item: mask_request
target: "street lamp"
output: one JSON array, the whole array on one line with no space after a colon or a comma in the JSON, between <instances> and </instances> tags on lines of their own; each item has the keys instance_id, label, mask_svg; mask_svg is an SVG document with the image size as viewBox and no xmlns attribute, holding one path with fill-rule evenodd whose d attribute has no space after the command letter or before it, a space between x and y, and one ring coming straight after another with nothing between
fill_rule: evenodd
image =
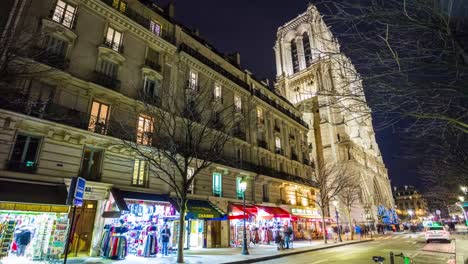
<instances>
[{"instance_id":1,"label":"street lamp","mask_svg":"<svg viewBox=\"0 0 468 264\"><path fill-rule=\"evenodd\" d=\"M466 186L460 186L461 189L464 194L467 194L468 192L468 187Z\"/></svg>"},{"instance_id":2,"label":"street lamp","mask_svg":"<svg viewBox=\"0 0 468 264\"><path fill-rule=\"evenodd\" d=\"M245 192L247 187L247 183L244 177L240 180L239 186L243 194L243 235L242 254L245 255L249 255L247 244L246 222L246 213L245 196Z\"/></svg>"},{"instance_id":3,"label":"street lamp","mask_svg":"<svg viewBox=\"0 0 468 264\"><path fill-rule=\"evenodd\" d=\"M414 212L411 210L409 210L407 211L409 216L410 216L410 222L412 220L412 216Z\"/></svg>"},{"instance_id":4,"label":"street lamp","mask_svg":"<svg viewBox=\"0 0 468 264\"><path fill-rule=\"evenodd\" d=\"M458 198L460 202L464 202L465 198L462 196L458 196Z\"/></svg>"},{"instance_id":5,"label":"street lamp","mask_svg":"<svg viewBox=\"0 0 468 264\"><path fill-rule=\"evenodd\" d=\"M338 200L334 200L333 203L333 204L335 207L335 211L337 227L338 237L339 242L342 242L340 226L339 225L339 215L337 207L338 205Z\"/></svg>"}]
</instances>

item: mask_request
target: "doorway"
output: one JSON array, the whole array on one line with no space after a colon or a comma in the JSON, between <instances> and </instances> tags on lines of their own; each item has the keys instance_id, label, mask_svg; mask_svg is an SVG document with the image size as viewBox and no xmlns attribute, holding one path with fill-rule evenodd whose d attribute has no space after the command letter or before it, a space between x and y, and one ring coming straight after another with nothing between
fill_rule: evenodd
<instances>
[{"instance_id":1,"label":"doorway","mask_svg":"<svg viewBox=\"0 0 468 264\"><path fill-rule=\"evenodd\" d=\"M75 229L73 235L73 237L70 254L73 254L73 256L84 255L89 255L91 247L92 236L94 228L95 217L96 215L97 201L88 200L84 200L82 207L76 207L75 224Z\"/></svg>"}]
</instances>

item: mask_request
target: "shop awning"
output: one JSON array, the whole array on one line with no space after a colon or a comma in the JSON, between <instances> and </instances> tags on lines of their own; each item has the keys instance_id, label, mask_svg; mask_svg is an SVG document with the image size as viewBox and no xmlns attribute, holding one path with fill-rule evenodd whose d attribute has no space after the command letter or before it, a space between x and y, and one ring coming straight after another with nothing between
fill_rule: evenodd
<instances>
[{"instance_id":1,"label":"shop awning","mask_svg":"<svg viewBox=\"0 0 468 264\"><path fill-rule=\"evenodd\" d=\"M116 188L111 188L111 194L114 199L114 201L120 211L129 211L128 207L126 203L123 198L124 198L122 193L120 189Z\"/></svg>"},{"instance_id":2,"label":"shop awning","mask_svg":"<svg viewBox=\"0 0 468 264\"><path fill-rule=\"evenodd\" d=\"M204 200L189 199L187 202L187 209L188 211L186 215L186 219L211 219L216 218L220 219L223 217L224 213L223 211L208 201Z\"/></svg>"},{"instance_id":3,"label":"shop awning","mask_svg":"<svg viewBox=\"0 0 468 264\"><path fill-rule=\"evenodd\" d=\"M0 201L3 202L28 203L34 204L55 205L66 205L67 195L67 189L65 184L44 183L20 181L5 179L0 179Z\"/></svg>"},{"instance_id":4,"label":"shop awning","mask_svg":"<svg viewBox=\"0 0 468 264\"><path fill-rule=\"evenodd\" d=\"M128 191L120 190L120 192L123 198L128 199L136 200L153 201L166 202L170 202L169 196L164 194L147 193Z\"/></svg>"},{"instance_id":5,"label":"shop awning","mask_svg":"<svg viewBox=\"0 0 468 264\"><path fill-rule=\"evenodd\" d=\"M289 212L279 207L260 206L256 206L258 210L258 215L259 217L272 218L290 218L291 216Z\"/></svg>"},{"instance_id":6,"label":"shop awning","mask_svg":"<svg viewBox=\"0 0 468 264\"><path fill-rule=\"evenodd\" d=\"M229 214L229 219L243 219L244 217L244 211L243 204L238 204L234 203L230 205L231 210ZM258 211L257 207L253 205L246 204L245 208L246 214L246 218L248 218L252 215L256 215Z\"/></svg>"}]
</instances>

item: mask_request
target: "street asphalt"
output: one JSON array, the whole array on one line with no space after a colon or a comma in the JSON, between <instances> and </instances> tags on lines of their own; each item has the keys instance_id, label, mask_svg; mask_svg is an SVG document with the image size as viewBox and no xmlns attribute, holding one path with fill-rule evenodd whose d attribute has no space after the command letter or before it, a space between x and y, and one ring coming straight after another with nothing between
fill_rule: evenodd
<instances>
[{"instance_id":1,"label":"street asphalt","mask_svg":"<svg viewBox=\"0 0 468 264\"><path fill-rule=\"evenodd\" d=\"M389 257L391 252L397 254L402 253L411 257L414 264L441 264L454 263L455 256L454 251L454 240L451 244L443 243L436 243L426 244L423 233L417 233L415 234L393 234L378 238L374 241L361 244L357 244L341 247L326 249L319 251L284 257L259 263L277 264L281 263L308 264L316 264L320 263L327 264L335 263L344 264L361 264L374 263L372 256L382 256L386 259L384 263L390 263ZM395 258L395 264L404 263L402 258Z\"/></svg>"}]
</instances>

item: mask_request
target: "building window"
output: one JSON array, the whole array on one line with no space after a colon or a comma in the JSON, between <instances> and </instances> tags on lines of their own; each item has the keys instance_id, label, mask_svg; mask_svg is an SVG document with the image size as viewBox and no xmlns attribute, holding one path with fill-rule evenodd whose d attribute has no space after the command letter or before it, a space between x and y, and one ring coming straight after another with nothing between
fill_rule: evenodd
<instances>
[{"instance_id":1,"label":"building window","mask_svg":"<svg viewBox=\"0 0 468 264\"><path fill-rule=\"evenodd\" d=\"M75 17L76 7L65 2L61 0L58 0L52 17L52 20L57 22L69 28L72 28L73 26L74 21Z\"/></svg>"},{"instance_id":2,"label":"building window","mask_svg":"<svg viewBox=\"0 0 468 264\"><path fill-rule=\"evenodd\" d=\"M132 181L132 185L139 186L145 186L147 185L148 177L148 163L146 160L136 159L135 159L133 171Z\"/></svg>"},{"instance_id":3,"label":"building window","mask_svg":"<svg viewBox=\"0 0 468 264\"><path fill-rule=\"evenodd\" d=\"M108 27L108 28L104 45L118 52L121 52L121 46L123 33L111 27Z\"/></svg>"},{"instance_id":4,"label":"building window","mask_svg":"<svg viewBox=\"0 0 468 264\"><path fill-rule=\"evenodd\" d=\"M196 170L192 167L188 167L187 170L187 180L189 180L193 178L195 171ZM195 180L192 180L192 181L187 191L192 194L194 194L195 189L194 188L195 184Z\"/></svg>"},{"instance_id":5,"label":"building window","mask_svg":"<svg viewBox=\"0 0 468 264\"><path fill-rule=\"evenodd\" d=\"M89 147L85 146L83 153L82 162L80 176L81 177L87 180L95 181L99 181L101 177L101 166L104 155L103 150Z\"/></svg>"},{"instance_id":6,"label":"building window","mask_svg":"<svg viewBox=\"0 0 468 264\"><path fill-rule=\"evenodd\" d=\"M312 63L313 58L312 57L312 53L309 36L307 32L304 32L302 40L303 42L304 51L306 67L308 67L313 64Z\"/></svg>"},{"instance_id":7,"label":"building window","mask_svg":"<svg viewBox=\"0 0 468 264\"><path fill-rule=\"evenodd\" d=\"M240 95L235 94L234 97L234 102L235 112L236 112L240 113L242 110L242 99Z\"/></svg>"},{"instance_id":8,"label":"building window","mask_svg":"<svg viewBox=\"0 0 468 264\"><path fill-rule=\"evenodd\" d=\"M257 122L260 123L264 123L264 113L262 108L258 107L257 108Z\"/></svg>"},{"instance_id":9,"label":"building window","mask_svg":"<svg viewBox=\"0 0 468 264\"><path fill-rule=\"evenodd\" d=\"M222 102L222 88L220 84L215 84L214 89L214 100L218 102Z\"/></svg>"},{"instance_id":10,"label":"building window","mask_svg":"<svg viewBox=\"0 0 468 264\"><path fill-rule=\"evenodd\" d=\"M213 186L213 196L218 197L222 197L222 177L221 173L213 173L213 180L212 178Z\"/></svg>"},{"instance_id":11,"label":"building window","mask_svg":"<svg viewBox=\"0 0 468 264\"><path fill-rule=\"evenodd\" d=\"M122 13L125 13L127 7L127 3L125 1L119 0L113 0L113 2L112 6Z\"/></svg>"},{"instance_id":12,"label":"building window","mask_svg":"<svg viewBox=\"0 0 468 264\"><path fill-rule=\"evenodd\" d=\"M116 79L118 74L118 68L119 66L115 63L112 62L108 60L103 59L100 64L99 71L101 73L104 75L114 79Z\"/></svg>"},{"instance_id":13,"label":"building window","mask_svg":"<svg viewBox=\"0 0 468 264\"><path fill-rule=\"evenodd\" d=\"M161 84L160 80L156 80L148 76L145 76L144 80L144 84L143 91L145 96L149 98L153 98L157 97L158 92L159 88L160 90Z\"/></svg>"},{"instance_id":14,"label":"building window","mask_svg":"<svg viewBox=\"0 0 468 264\"><path fill-rule=\"evenodd\" d=\"M263 202L269 202L269 188L268 184L263 184L262 189Z\"/></svg>"},{"instance_id":15,"label":"building window","mask_svg":"<svg viewBox=\"0 0 468 264\"><path fill-rule=\"evenodd\" d=\"M281 144L281 139L279 137L275 137L275 147L276 153L281 154L281 149L282 151Z\"/></svg>"},{"instance_id":16,"label":"building window","mask_svg":"<svg viewBox=\"0 0 468 264\"><path fill-rule=\"evenodd\" d=\"M147 66L154 70L158 72L161 72L160 55L160 53L154 50L149 48L147 54L145 62L145 66Z\"/></svg>"},{"instance_id":17,"label":"building window","mask_svg":"<svg viewBox=\"0 0 468 264\"><path fill-rule=\"evenodd\" d=\"M151 145L153 136L153 122L152 118L146 115L140 115L139 118L138 122L137 135L137 143L144 145Z\"/></svg>"},{"instance_id":18,"label":"building window","mask_svg":"<svg viewBox=\"0 0 468 264\"><path fill-rule=\"evenodd\" d=\"M151 20L150 23L150 31L154 33L155 35L159 36L161 35L162 27L159 23L153 20Z\"/></svg>"},{"instance_id":19,"label":"building window","mask_svg":"<svg viewBox=\"0 0 468 264\"><path fill-rule=\"evenodd\" d=\"M35 169L38 156L39 145L41 141L41 138L27 135L19 134L16 139L15 143L10 160L10 169L23 169L21 170Z\"/></svg>"},{"instance_id":20,"label":"building window","mask_svg":"<svg viewBox=\"0 0 468 264\"><path fill-rule=\"evenodd\" d=\"M293 67L293 71L294 73L299 72L299 61L297 49L297 46L294 39L293 41L292 39L291 44L291 52Z\"/></svg>"},{"instance_id":21,"label":"building window","mask_svg":"<svg viewBox=\"0 0 468 264\"><path fill-rule=\"evenodd\" d=\"M243 199L244 192L242 191L241 186L242 177L237 177L236 180L236 193L237 199Z\"/></svg>"},{"instance_id":22,"label":"building window","mask_svg":"<svg viewBox=\"0 0 468 264\"><path fill-rule=\"evenodd\" d=\"M106 134L107 130L108 121L109 115L109 105L105 104L95 101L93 101L91 111L90 119L89 121L88 130L101 134Z\"/></svg>"},{"instance_id":23,"label":"building window","mask_svg":"<svg viewBox=\"0 0 468 264\"><path fill-rule=\"evenodd\" d=\"M194 91L197 91L198 89L198 72L191 70L190 69L189 76L189 88Z\"/></svg>"},{"instance_id":24,"label":"building window","mask_svg":"<svg viewBox=\"0 0 468 264\"><path fill-rule=\"evenodd\" d=\"M45 48L49 54L52 54L61 57L65 57L66 52L68 44L67 42L58 38L50 36L45 37Z\"/></svg>"}]
</instances>

